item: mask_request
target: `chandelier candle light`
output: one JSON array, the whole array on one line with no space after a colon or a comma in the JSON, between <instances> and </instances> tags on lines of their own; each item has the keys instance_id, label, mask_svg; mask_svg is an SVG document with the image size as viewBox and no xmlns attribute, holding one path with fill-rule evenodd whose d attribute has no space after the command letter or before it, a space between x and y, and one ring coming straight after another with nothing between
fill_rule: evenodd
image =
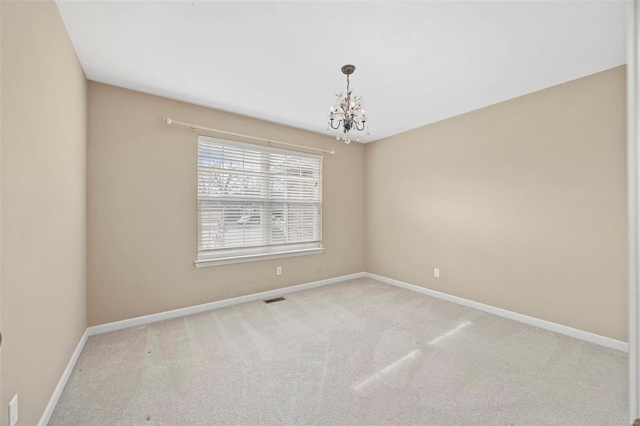
<instances>
[{"instance_id":1,"label":"chandelier candle light","mask_svg":"<svg viewBox=\"0 0 640 426\"><path fill-rule=\"evenodd\" d=\"M347 64L341 67L341 71L347 76L347 87L346 96L342 93L336 94L337 98L334 105L330 109L330 113L328 119L327 132L330 132L330 128L339 131L335 134L338 141L341 137L346 144L350 144L352 134L356 132L356 140L359 141L359 132L366 130L369 137L369 132L362 97L353 95L349 83L349 76L354 73L356 66Z\"/></svg>"}]
</instances>

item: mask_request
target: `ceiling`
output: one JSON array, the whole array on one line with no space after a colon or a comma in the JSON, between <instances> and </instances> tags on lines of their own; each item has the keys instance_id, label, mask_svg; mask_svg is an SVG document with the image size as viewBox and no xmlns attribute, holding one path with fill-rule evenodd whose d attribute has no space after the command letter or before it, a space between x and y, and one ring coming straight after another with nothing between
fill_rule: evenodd
<instances>
[{"instance_id":1,"label":"ceiling","mask_svg":"<svg viewBox=\"0 0 640 426\"><path fill-rule=\"evenodd\" d=\"M625 1L552 1L366 2L326 2L74 1L56 1L88 79L327 134L326 119L335 93L344 90L346 82L339 67L350 62L358 67L350 82L355 94L363 96L372 134L362 142L379 139L603 70L625 64ZM174 117L187 122L190 117Z\"/></svg>"}]
</instances>

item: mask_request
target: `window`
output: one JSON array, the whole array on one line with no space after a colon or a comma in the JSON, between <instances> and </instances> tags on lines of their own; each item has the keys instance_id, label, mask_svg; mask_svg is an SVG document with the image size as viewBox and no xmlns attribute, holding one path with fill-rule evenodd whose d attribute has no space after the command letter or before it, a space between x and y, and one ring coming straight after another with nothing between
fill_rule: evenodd
<instances>
[{"instance_id":1,"label":"window","mask_svg":"<svg viewBox=\"0 0 640 426\"><path fill-rule=\"evenodd\" d=\"M286 256L318 253L322 252L321 212L322 208L322 156L201 136L198 141L198 259L195 266L204 266Z\"/></svg>"}]
</instances>

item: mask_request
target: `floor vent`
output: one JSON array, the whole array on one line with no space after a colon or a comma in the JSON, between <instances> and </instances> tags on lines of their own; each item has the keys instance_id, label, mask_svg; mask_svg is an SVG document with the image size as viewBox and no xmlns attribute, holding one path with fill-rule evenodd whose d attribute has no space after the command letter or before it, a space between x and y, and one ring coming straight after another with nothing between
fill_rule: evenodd
<instances>
[{"instance_id":1,"label":"floor vent","mask_svg":"<svg viewBox=\"0 0 640 426\"><path fill-rule=\"evenodd\" d=\"M283 297L278 297L276 298L264 300L264 303L268 303L266 304L277 302L287 300Z\"/></svg>"}]
</instances>

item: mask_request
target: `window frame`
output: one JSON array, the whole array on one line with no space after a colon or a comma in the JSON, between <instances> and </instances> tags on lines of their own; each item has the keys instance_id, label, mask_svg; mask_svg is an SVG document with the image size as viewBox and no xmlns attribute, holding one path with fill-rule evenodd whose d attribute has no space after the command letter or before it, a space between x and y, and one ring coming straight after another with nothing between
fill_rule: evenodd
<instances>
[{"instance_id":1,"label":"window frame","mask_svg":"<svg viewBox=\"0 0 640 426\"><path fill-rule=\"evenodd\" d=\"M236 141L203 135L198 135L197 171L200 171L201 159L200 150L201 142L213 142L225 146L240 148L245 148L263 153L274 153L319 159L319 222L317 231L318 241L277 244L272 244L250 247L233 247L220 249L216 254L212 250L201 250L200 190L200 176L197 172L196 195L196 241L197 259L193 262L197 268L280 258L324 253L324 248L322 242L322 227L323 218L322 213L323 201L323 156L304 152ZM261 226L263 232L268 232L268 226ZM269 216L267 212L262 212L261 217Z\"/></svg>"}]
</instances>

